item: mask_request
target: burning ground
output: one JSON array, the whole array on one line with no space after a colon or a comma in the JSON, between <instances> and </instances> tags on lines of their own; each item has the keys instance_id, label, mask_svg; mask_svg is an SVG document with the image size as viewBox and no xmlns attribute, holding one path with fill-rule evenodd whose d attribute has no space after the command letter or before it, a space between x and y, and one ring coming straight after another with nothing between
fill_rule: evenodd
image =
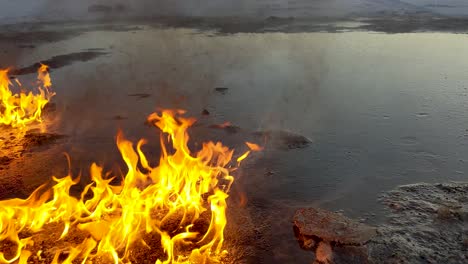
<instances>
[{"instance_id":1,"label":"burning ground","mask_svg":"<svg viewBox=\"0 0 468 264\"><path fill-rule=\"evenodd\" d=\"M78 262L109 263L150 261L156 263L218 263L229 256L223 246L226 223L226 201L234 179L230 174L237 169L231 163L234 152L219 142L207 142L193 155L187 144L189 139L187 130L197 120L181 117L185 112L181 110L171 111L165 110L160 115L155 113L148 116L147 123L158 127L162 133L160 139L161 157L156 167L151 166L141 148L148 141L141 139L135 147L119 132L117 136L117 145L127 168L127 173L121 178L103 172L103 168L93 163L90 168L91 183L84 186L76 198L71 193L71 189L80 182L80 175L73 177L70 169L65 177L52 176L53 182L42 184L25 199L13 198L1 201L0 212L1 241L0 262L5 263L71 263ZM15 80L20 89L16 92L7 70L2 71L0 86L2 107L0 115L4 133L9 133L9 139L2 137L2 164L8 167L15 160L27 157L23 154L35 146L48 145L62 136L31 130L38 123L42 131L47 129L43 111L53 95L50 89L52 83L46 65L41 64L38 71L39 93L25 92L20 81ZM29 193L20 176L16 178L9 175L10 184L2 187L2 198ZM262 150L257 144L246 142L250 150L236 157L237 166L253 151ZM16 194L9 189L21 189Z\"/></svg>"},{"instance_id":2,"label":"burning ground","mask_svg":"<svg viewBox=\"0 0 468 264\"><path fill-rule=\"evenodd\" d=\"M148 117L148 121L160 128L165 135L161 135L162 152L160 161L157 167L151 167L141 149L146 141L140 140L135 149L132 143L124 138L120 131L117 137L117 144L128 170L120 184L111 184L115 177L103 173L102 168L94 164L90 168L92 183L86 186L79 200L70 195L70 188L79 182L71 175L61 178L54 178L55 183L49 191L45 185L35 190L27 200L15 199L2 201L0 218L2 222L2 252L0 256L2 262L12 262L17 260L21 263L27 262L31 255L36 255L35 261L51 263L70 263L74 261L100 263L127 261L140 263L142 258L155 263L215 263L227 256L228 252L223 249L224 231L226 224L226 199L234 179L229 173L235 169L228 166L234 153L219 142L206 142L198 153L192 156L187 144L189 138L185 131L196 120L179 117L183 112L163 111L161 115L153 114ZM52 235L55 225L63 225L59 237ZM63 240L64 244L50 248L52 243L49 239ZM46 241L31 234L45 232L47 237ZM249 155L249 151L236 158L238 164ZM140 247L146 247L151 254L141 252ZM252 150L259 149L254 144L248 143Z\"/></svg>"},{"instance_id":3,"label":"burning ground","mask_svg":"<svg viewBox=\"0 0 468 264\"><path fill-rule=\"evenodd\" d=\"M181 175L189 174L204 175L208 181L204 187L203 181L196 176L194 180L179 180L164 169L164 158L160 159L157 167L151 168L141 149L146 141L139 141L136 149L119 132L117 144L128 171L125 176L118 177L102 173L102 168L93 163L86 181L80 181L81 175L63 174L64 163L57 162L57 155L71 140L68 136L43 132L57 114L54 104L47 102L48 110L37 116L36 124L25 122L19 127L11 124L1 131L5 133L3 152L2 209L2 262L67 263L90 260L94 263L116 262L123 259L136 263L147 261L158 263L213 262L238 263L255 256L255 247L263 243L264 239L258 237L259 229L255 228L249 213L243 209L245 202L242 193L234 194L234 199L241 198L237 208L226 214L226 198L234 177L228 174L237 170L230 162L233 152L219 143L207 142L196 156L181 157L191 152L187 147L188 137L186 131L196 120L175 116L182 115L181 111L164 111L161 116L153 113L145 124L156 125L169 136L161 136L161 155L168 158L168 166ZM269 142L267 146L285 150L305 147L311 142L306 138L288 131L251 131L239 128L232 130L233 125L201 125L218 133L239 134L253 141ZM187 201L186 205L169 208L148 205L142 197L118 197L126 193L130 195L150 189L161 190L173 185L171 180L193 187L173 187L184 191L179 195L168 194L167 199L171 204L180 202L185 191L194 188L194 192L200 192L201 209L193 208L195 201ZM137 223L137 227L111 227L129 212L127 202L141 199L138 212L152 206L146 216L130 220L131 225ZM109 232L117 232L116 237L120 237L122 228L133 231L128 241L104 242ZM236 163L240 163L252 152L262 151L263 147L246 141L247 152L238 155ZM43 177L58 169L64 176L48 181ZM225 243L229 246L223 247L225 227L231 236ZM208 166L206 171L197 173L199 166ZM153 201L160 199L154 194L146 194ZM186 171L177 169L177 162L183 167L191 168ZM201 163L193 168L189 164L197 161ZM226 215L234 222L226 225ZM40 177L26 177L27 172ZM20 104L16 104L13 109L19 109ZM100 243L112 243L105 247ZM152 177L153 172L161 176ZM242 225L242 231L238 230L238 225ZM15 122L23 119L14 117ZM133 187L134 191L124 190Z\"/></svg>"}]
</instances>

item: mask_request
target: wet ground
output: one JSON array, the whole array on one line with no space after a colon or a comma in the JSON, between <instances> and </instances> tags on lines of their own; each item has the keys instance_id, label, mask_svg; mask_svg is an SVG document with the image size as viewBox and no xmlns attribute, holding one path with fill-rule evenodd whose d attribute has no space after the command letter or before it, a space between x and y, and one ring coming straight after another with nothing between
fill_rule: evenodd
<instances>
[{"instance_id":1,"label":"wet ground","mask_svg":"<svg viewBox=\"0 0 468 264\"><path fill-rule=\"evenodd\" d=\"M468 260L468 231L467 227L468 217L467 196L468 187L466 183L454 182L442 184L412 184L402 186L382 196L382 200L392 211L389 221L379 229L380 235L369 244L370 254L376 263L463 263Z\"/></svg>"},{"instance_id":2,"label":"wet ground","mask_svg":"<svg viewBox=\"0 0 468 264\"><path fill-rule=\"evenodd\" d=\"M246 151L244 141L249 140L267 146L264 152L251 156L238 173L231 204L253 223L254 229L243 242L247 251L245 261L251 263L310 263L311 256L299 248L294 237L291 220L297 207L318 206L331 210L343 210L346 215L372 223L380 223L387 213L377 199L380 193L407 183L465 181L468 168L468 125L467 106L468 86L467 35L446 33L387 34L353 30L364 25L353 23L333 23L331 32L290 33L255 31L216 31L217 27L171 28L149 23L79 25L74 23L42 25L28 29L20 24L2 29L0 43L0 65L12 67L12 71L24 84L33 83L35 65L41 61L50 64L56 108L48 123L48 132L64 136L28 151L20 150L13 160L1 160L6 163L0 171L0 182L5 190L9 190L7 197L27 195L27 191L50 179L52 175L65 175L67 169L64 151L72 156L72 170L77 174L83 170L85 182L87 169L93 160L113 171L121 164L113 138L120 127L129 139L148 138L152 143L145 148L155 163L159 154L157 143L159 135L155 129L145 125L145 117L159 108L182 108L200 120L191 132L194 143L206 140L220 140L240 151ZM230 121L230 126L223 128L215 126ZM246 206L239 200L247 198ZM2 130L8 138L10 132Z\"/></svg>"}]
</instances>

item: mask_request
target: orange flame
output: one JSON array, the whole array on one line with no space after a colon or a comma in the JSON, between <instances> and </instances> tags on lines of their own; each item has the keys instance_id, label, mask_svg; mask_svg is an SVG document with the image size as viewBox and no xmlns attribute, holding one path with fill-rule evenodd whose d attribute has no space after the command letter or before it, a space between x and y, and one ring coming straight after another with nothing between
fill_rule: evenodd
<instances>
[{"instance_id":1,"label":"orange flame","mask_svg":"<svg viewBox=\"0 0 468 264\"><path fill-rule=\"evenodd\" d=\"M157 260L155 264L182 263L217 263L226 252L223 248L228 193L234 178L230 174L229 164L234 152L219 142L206 142L197 153L192 153L187 145L189 139L187 128L196 120L181 117L181 112L164 110L160 116L156 113L150 115L148 121L162 130L160 141L162 153L157 167L153 167L142 150L145 140L140 140L136 147L119 132L117 136L117 145L128 169L127 174L119 185L111 185L112 178L106 177L102 168L93 163L90 169L92 183L86 186L79 200L70 195L70 188L80 181L69 175L60 179L54 177L55 184L52 189L40 194L43 187L38 188L27 200L15 199L0 201L0 241L8 240L16 244L16 253L8 259L0 251L0 263L27 263L29 256L42 254L30 250L34 242L33 236L25 237L24 233L37 233L50 223L63 223L63 230L60 240L68 236L73 227L90 234L78 245L70 245L66 250L57 250L52 263L59 263L59 256L67 251L67 259L60 263L92 263L95 258L108 259L110 263L130 263L131 247L137 245L147 245L143 238L144 234L154 233L159 235L161 239L160 243L166 255ZM210 225L203 233L195 227L195 223L201 219L202 214L208 212L211 216L206 219ZM168 228L170 222L177 224Z\"/></svg>"},{"instance_id":2,"label":"orange flame","mask_svg":"<svg viewBox=\"0 0 468 264\"><path fill-rule=\"evenodd\" d=\"M245 142L245 143L249 148L249 149L253 151L258 152L263 150L263 147L260 146L254 143L249 142Z\"/></svg>"},{"instance_id":3,"label":"orange flame","mask_svg":"<svg viewBox=\"0 0 468 264\"><path fill-rule=\"evenodd\" d=\"M24 127L29 124L35 122L43 122L41 117L43 108L55 94L49 90L52 84L48 71L48 66L40 64L41 66L38 70L38 78L39 88L38 86L39 93L34 95L31 91L28 93L22 91L18 94L13 93L10 89L12 83L8 75L8 70L4 69L0 69L0 124L2 124L14 127ZM21 86L20 82L16 80L17 85Z\"/></svg>"},{"instance_id":4,"label":"orange flame","mask_svg":"<svg viewBox=\"0 0 468 264\"><path fill-rule=\"evenodd\" d=\"M232 123L228 121L225 122L221 124L214 125L215 127L220 128L226 128L232 126Z\"/></svg>"}]
</instances>

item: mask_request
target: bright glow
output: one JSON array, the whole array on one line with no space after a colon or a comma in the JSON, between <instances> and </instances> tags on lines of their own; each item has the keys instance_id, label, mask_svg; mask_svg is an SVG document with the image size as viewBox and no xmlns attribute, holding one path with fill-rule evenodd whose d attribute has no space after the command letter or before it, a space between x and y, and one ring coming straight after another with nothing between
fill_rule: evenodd
<instances>
[{"instance_id":1,"label":"bright glow","mask_svg":"<svg viewBox=\"0 0 468 264\"><path fill-rule=\"evenodd\" d=\"M78 183L79 179L73 179L71 175L60 179L54 177L55 185L49 190L43 192L44 187L38 188L27 200L15 199L0 201L0 241L8 240L17 245L16 253L7 259L0 251L0 263L28 263L29 256L40 255L40 252L31 252L34 235L26 236L40 231L47 225L53 223L60 223L63 228L61 239L67 237L70 231L77 228L89 234L83 241L56 252L52 263L59 263L59 256L65 254L66 258L62 263L92 263L94 258L107 259L107 263L130 263L131 247L148 245L143 236L150 233L159 235L165 255L156 261L157 264L174 263L217 263L226 252L223 248L228 193L234 179L229 173L236 168L229 167L234 152L220 143L206 142L198 152L192 153L187 145L189 138L187 130L196 120L182 117L183 111L173 111L165 110L160 114L154 113L149 116L148 121L161 129L161 154L158 166L153 166L142 149L146 141L141 139L135 146L119 132L117 136L117 145L128 170L124 179L118 184L110 184L115 178L108 177L98 165L93 164L90 169L92 183L86 186L79 199L70 195L70 188ZM202 229L196 227L196 223L207 213L206 221L209 226L201 233ZM248 152L240 156L246 158Z\"/></svg>"},{"instance_id":2,"label":"bright glow","mask_svg":"<svg viewBox=\"0 0 468 264\"><path fill-rule=\"evenodd\" d=\"M0 69L0 124L16 127L23 128L27 125L34 122L42 122L42 111L46 105L55 94L49 90L52 84L48 71L48 66L42 64L38 71L38 92L36 95L31 91L26 93L22 88L21 83L16 79L16 83L21 89L20 93L15 93L10 89L13 85L8 75L8 70L4 69Z\"/></svg>"}]
</instances>

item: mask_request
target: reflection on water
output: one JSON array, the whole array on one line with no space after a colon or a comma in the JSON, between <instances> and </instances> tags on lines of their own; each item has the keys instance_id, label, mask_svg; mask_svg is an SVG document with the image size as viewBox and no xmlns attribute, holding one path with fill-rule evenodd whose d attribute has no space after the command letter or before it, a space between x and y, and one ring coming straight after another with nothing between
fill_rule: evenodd
<instances>
[{"instance_id":1,"label":"reflection on water","mask_svg":"<svg viewBox=\"0 0 468 264\"><path fill-rule=\"evenodd\" d=\"M247 166L240 181L252 201L262 198L263 203L308 204L318 205L331 209L344 209L348 215L361 217L380 208L375 201L379 193L401 184L417 182L445 182L451 180L465 180L468 169L468 118L467 114L468 76L468 36L430 33L389 35L363 32L288 34L240 34L224 36L212 36L189 30L147 29L131 32L92 32L64 41L39 46L21 57L17 64L26 65L58 55L102 47L111 54L86 63L78 63L53 71L59 101L65 108L63 127L71 135L113 135L116 127L114 116L126 117L117 124L136 136L153 132L142 126L143 118L157 107L180 107L200 116L203 109L210 111L209 123L231 122L241 128L243 132L271 129L290 130L312 139L314 144L305 149L267 151ZM297 254L268 254L269 261L291 261ZM228 87L227 91L221 94L214 91L214 87ZM128 97L128 94L150 94L147 98ZM289 229L279 235L291 234ZM289 223L281 223L286 229Z\"/></svg>"}]
</instances>

